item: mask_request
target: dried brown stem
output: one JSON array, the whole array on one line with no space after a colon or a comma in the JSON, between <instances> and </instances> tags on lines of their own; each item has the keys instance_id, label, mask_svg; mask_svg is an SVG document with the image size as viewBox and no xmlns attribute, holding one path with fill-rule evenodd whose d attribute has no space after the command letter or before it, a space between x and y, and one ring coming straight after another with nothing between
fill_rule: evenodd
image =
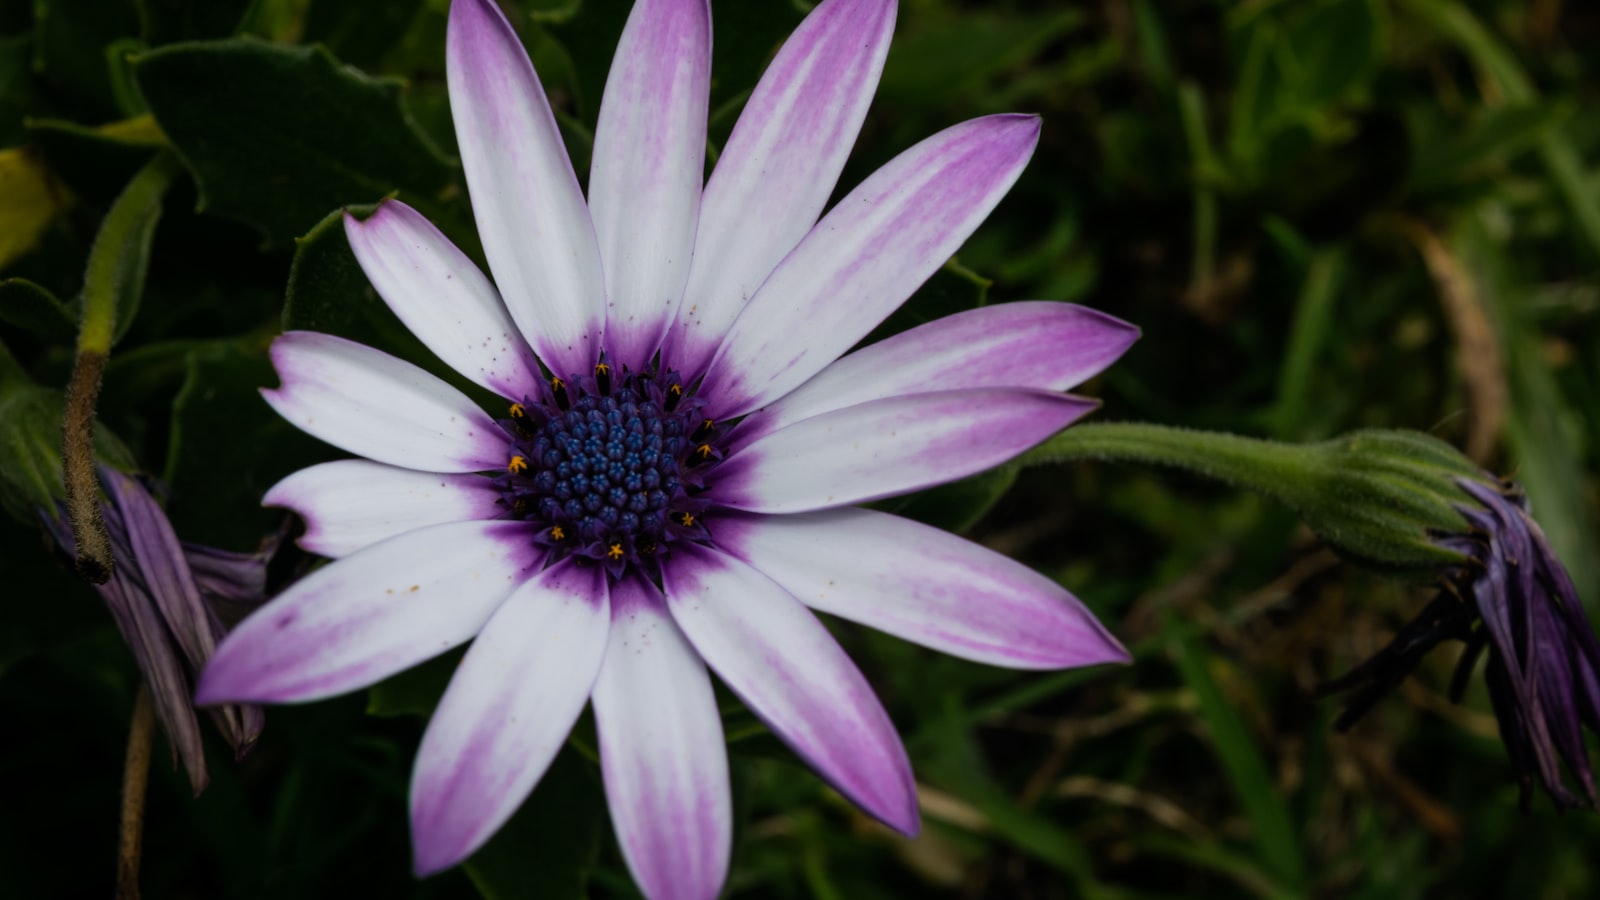
<instances>
[{"instance_id":1,"label":"dried brown stem","mask_svg":"<svg viewBox=\"0 0 1600 900\"><path fill-rule=\"evenodd\" d=\"M128 742L124 773L116 893L115 900L140 900L139 877L145 802L150 764L155 720L148 688L141 683L135 702Z\"/></svg>"},{"instance_id":2,"label":"dried brown stem","mask_svg":"<svg viewBox=\"0 0 1600 900\"><path fill-rule=\"evenodd\" d=\"M1507 414L1509 395L1500 344L1477 286L1459 259L1439 236L1424 225L1412 222L1404 224L1405 231L1419 251L1432 278L1457 345L1458 361L1470 413L1465 452L1468 457L1481 464L1487 463L1495 448Z\"/></svg>"}]
</instances>

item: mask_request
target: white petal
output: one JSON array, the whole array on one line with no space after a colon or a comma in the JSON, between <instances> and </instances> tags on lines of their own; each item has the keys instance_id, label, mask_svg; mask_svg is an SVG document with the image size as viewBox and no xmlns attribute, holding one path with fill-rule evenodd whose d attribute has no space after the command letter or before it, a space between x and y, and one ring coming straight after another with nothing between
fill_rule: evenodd
<instances>
[{"instance_id":1,"label":"white petal","mask_svg":"<svg viewBox=\"0 0 1600 900\"><path fill-rule=\"evenodd\" d=\"M699 390L708 401L707 415L719 421L749 412L792 391L854 345L900 305L959 248L1016 181L1037 143L1040 122L1033 116L1005 115L977 119L946 129L894 158L838 203L768 277L728 331Z\"/></svg>"},{"instance_id":2,"label":"white petal","mask_svg":"<svg viewBox=\"0 0 1600 900\"><path fill-rule=\"evenodd\" d=\"M285 333L274 341L270 353L282 385L276 389L262 389L262 395L279 414L303 431L349 452L395 466L439 472L468 472L503 468L510 458L510 442L501 428L466 396L436 377L411 364L377 350L331 335L298 331Z\"/></svg>"},{"instance_id":3,"label":"white petal","mask_svg":"<svg viewBox=\"0 0 1600 900\"><path fill-rule=\"evenodd\" d=\"M1051 669L1128 661L1127 653L1080 601L1051 580L998 553L926 525L867 509L849 508L795 515L722 517L715 522L716 545L749 563L809 606L965 659L1014 668Z\"/></svg>"},{"instance_id":4,"label":"white petal","mask_svg":"<svg viewBox=\"0 0 1600 900\"><path fill-rule=\"evenodd\" d=\"M919 394L876 400L806 419L758 438L717 465L705 496L721 505L754 512L787 513L855 504L952 481L1000 465L1096 408L1095 402L1072 396L1024 389L982 389Z\"/></svg>"},{"instance_id":5,"label":"white petal","mask_svg":"<svg viewBox=\"0 0 1600 900\"><path fill-rule=\"evenodd\" d=\"M533 544L529 527L522 523L468 522L439 525L408 532L317 570L298 581L227 634L205 668L196 692L196 703L310 701L362 688L458 645L473 637L503 600L542 564L543 555Z\"/></svg>"},{"instance_id":6,"label":"white petal","mask_svg":"<svg viewBox=\"0 0 1600 900\"><path fill-rule=\"evenodd\" d=\"M387 200L365 222L345 214L345 229L352 251L378 293L412 333L446 364L473 382L515 402L537 394L541 375L536 361L492 284L460 250L422 215L398 200Z\"/></svg>"},{"instance_id":7,"label":"white petal","mask_svg":"<svg viewBox=\"0 0 1600 900\"><path fill-rule=\"evenodd\" d=\"M629 869L647 897L656 898L716 898L726 876L732 835L730 785L720 716L706 667L669 615L659 589L638 576L623 579L612 588L609 645L592 697L610 814Z\"/></svg>"},{"instance_id":8,"label":"white petal","mask_svg":"<svg viewBox=\"0 0 1600 900\"><path fill-rule=\"evenodd\" d=\"M588 196L605 274L607 305L606 345L615 360L637 370L645 368L677 310L688 274L698 218L706 148L706 128L710 81L711 23L708 0L639 0L632 9L610 69L596 127Z\"/></svg>"},{"instance_id":9,"label":"white petal","mask_svg":"<svg viewBox=\"0 0 1600 900\"><path fill-rule=\"evenodd\" d=\"M598 249L589 213L543 89L516 34L492 0L454 0L449 11L446 51L447 84L462 162L486 257L504 301L523 334L546 365L561 377L588 373L597 358L603 324L604 283Z\"/></svg>"},{"instance_id":10,"label":"white petal","mask_svg":"<svg viewBox=\"0 0 1600 900\"><path fill-rule=\"evenodd\" d=\"M337 559L396 535L422 527L443 523L502 518L505 510L498 505L500 495L489 478L468 474L439 474L403 469L363 460L344 460L313 466L291 474L267 491L262 505L289 508L305 519L306 530L296 543L310 552Z\"/></svg>"},{"instance_id":11,"label":"white petal","mask_svg":"<svg viewBox=\"0 0 1600 900\"><path fill-rule=\"evenodd\" d=\"M1076 305L1042 301L999 304L961 312L913 328L840 358L794 391L743 420L724 448L725 452L790 423L871 400L928 392L987 387L1022 388L1063 391L1093 376L1117 359L1139 336L1138 329L1108 315Z\"/></svg>"},{"instance_id":12,"label":"white petal","mask_svg":"<svg viewBox=\"0 0 1600 900\"><path fill-rule=\"evenodd\" d=\"M831 785L884 823L906 834L917 833L919 821L913 777L903 746L880 702L857 668L813 614L771 580L743 562L712 549L679 542L662 567L669 610L699 654L748 707Z\"/></svg>"},{"instance_id":13,"label":"white petal","mask_svg":"<svg viewBox=\"0 0 1600 900\"><path fill-rule=\"evenodd\" d=\"M422 876L453 866L474 852L515 812L545 772L586 703L605 653L609 616L603 569L567 560L524 584L496 611L462 661L427 728L418 753L411 785L411 819L417 875Z\"/></svg>"},{"instance_id":14,"label":"white petal","mask_svg":"<svg viewBox=\"0 0 1600 900\"><path fill-rule=\"evenodd\" d=\"M749 98L706 186L686 298L664 348L663 359L691 381L703 370L732 322L781 259L790 252L815 223L833 189L861 127L884 64L895 19L896 4L890 0L827 0L816 7L782 47Z\"/></svg>"}]
</instances>

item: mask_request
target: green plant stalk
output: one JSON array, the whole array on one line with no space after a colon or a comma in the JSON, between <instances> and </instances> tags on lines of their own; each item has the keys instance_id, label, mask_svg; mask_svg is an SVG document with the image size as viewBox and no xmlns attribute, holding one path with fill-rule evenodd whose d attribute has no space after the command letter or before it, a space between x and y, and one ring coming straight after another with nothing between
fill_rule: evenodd
<instances>
[{"instance_id":1,"label":"green plant stalk","mask_svg":"<svg viewBox=\"0 0 1600 900\"><path fill-rule=\"evenodd\" d=\"M1098 423L1071 427L1020 457L1015 463L1024 466L1088 459L1178 468L1239 488L1254 490L1285 504L1332 547L1357 562L1390 574L1432 576L1440 567L1463 563L1462 555L1438 545L1440 535L1465 533L1469 530L1460 508L1470 503L1459 481L1491 479L1451 446L1420 432L1362 429L1319 444L1288 444L1237 435L1142 423Z\"/></svg>"},{"instance_id":2,"label":"green plant stalk","mask_svg":"<svg viewBox=\"0 0 1600 900\"><path fill-rule=\"evenodd\" d=\"M1297 446L1237 435L1145 423L1093 423L1074 426L1020 457L1017 462L1025 466L1090 459L1105 461L1140 463L1181 469L1234 486L1281 497L1295 493L1292 482L1304 476L1304 466L1296 463Z\"/></svg>"},{"instance_id":3,"label":"green plant stalk","mask_svg":"<svg viewBox=\"0 0 1600 900\"><path fill-rule=\"evenodd\" d=\"M110 543L100 512L93 446L95 411L102 378L116 334L118 309L132 276L141 276L154 221L159 217L162 197L181 167L172 153L161 152L140 170L112 205L90 249L84 287L76 359L68 387L62 439L63 475L68 516L77 546L76 566L81 577L100 585L110 578L113 562Z\"/></svg>"}]
</instances>

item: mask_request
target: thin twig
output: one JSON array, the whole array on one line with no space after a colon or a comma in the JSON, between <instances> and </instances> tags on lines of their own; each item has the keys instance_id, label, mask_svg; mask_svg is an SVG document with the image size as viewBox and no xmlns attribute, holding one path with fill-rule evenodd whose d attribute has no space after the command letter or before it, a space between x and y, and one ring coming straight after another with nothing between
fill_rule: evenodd
<instances>
[{"instance_id":1,"label":"thin twig","mask_svg":"<svg viewBox=\"0 0 1600 900\"><path fill-rule=\"evenodd\" d=\"M140 900L139 877L145 804L155 721L148 688L141 683L135 702L128 742L124 772L118 864L116 900Z\"/></svg>"},{"instance_id":2,"label":"thin twig","mask_svg":"<svg viewBox=\"0 0 1600 900\"><path fill-rule=\"evenodd\" d=\"M1457 346L1457 359L1470 413L1466 455L1480 464L1486 463L1494 451L1507 416L1509 393L1501 348L1484 301L1470 274L1452 249L1434 232L1419 222L1405 221L1402 227L1419 252L1433 281Z\"/></svg>"}]
</instances>

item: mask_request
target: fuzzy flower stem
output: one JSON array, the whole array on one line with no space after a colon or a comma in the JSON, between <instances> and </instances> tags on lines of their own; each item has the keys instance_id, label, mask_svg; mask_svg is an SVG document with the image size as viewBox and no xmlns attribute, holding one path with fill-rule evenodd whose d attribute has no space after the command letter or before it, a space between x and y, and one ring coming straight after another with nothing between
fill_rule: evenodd
<instances>
[{"instance_id":1,"label":"fuzzy flower stem","mask_svg":"<svg viewBox=\"0 0 1600 900\"><path fill-rule=\"evenodd\" d=\"M1319 536L1347 556L1391 574L1431 573L1434 566L1462 562L1462 554L1437 542L1440 535L1462 533L1468 528L1457 507L1462 496L1456 479L1480 480L1486 475L1446 443L1417 432L1369 429L1351 432L1328 441L1309 444L1288 444L1236 435L1144 423L1094 423L1064 431L1016 460L1022 466L1087 459L1138 463L1178 468L1237 487L1255 490L1288 506Z\"/></svg>"},{"instance_id":2,"label":"fuzzy flower stem","mask_svg":"<svg viewBox=\"0 0 1600 900\"><path fill-rule=\"evenodd\" d=\"M108 581L113 564L111 547L99 509L92 440L95 410L102 377L114 341L119 307L125 293L134 293L142 288L144 262L165 191L180 168L175 156L162 152L137 173L111 207L91 248L85 278L76 360L68 388L62 447L68 515L78 548L76 563L80 575L96 585Z\"/></svg>"},{"instance_id":3,"label":"fuzzy flower stem","mask_svg":"<svg viewBox=\"0 0 1600 900\"><path fill-rule=\"evenodd\" d=\"M141 858L144 810L155 721L149 690L141 683L136 697L128 741L124 773L116 893L117 900L138 900L140 893L138 882Z\"/></svg>"},{"instance_id":4,"label":"fuzzy flower stem","mask_svg":"<svg viewBox=\"0 0 1600 900\"><path fill-rule=\"evenodd\" d=\"M1238 435L1143 423L1088 423L1075 426L1020 457L1016 462L1025 466L1087 459L1114 462L1131 462L1177 468L1237 487L1252 489L1284 499L1294 494L1293 481L1304 476L1305 465L1297 461L1299 447Z\"/></svg>"}]
</instances>

